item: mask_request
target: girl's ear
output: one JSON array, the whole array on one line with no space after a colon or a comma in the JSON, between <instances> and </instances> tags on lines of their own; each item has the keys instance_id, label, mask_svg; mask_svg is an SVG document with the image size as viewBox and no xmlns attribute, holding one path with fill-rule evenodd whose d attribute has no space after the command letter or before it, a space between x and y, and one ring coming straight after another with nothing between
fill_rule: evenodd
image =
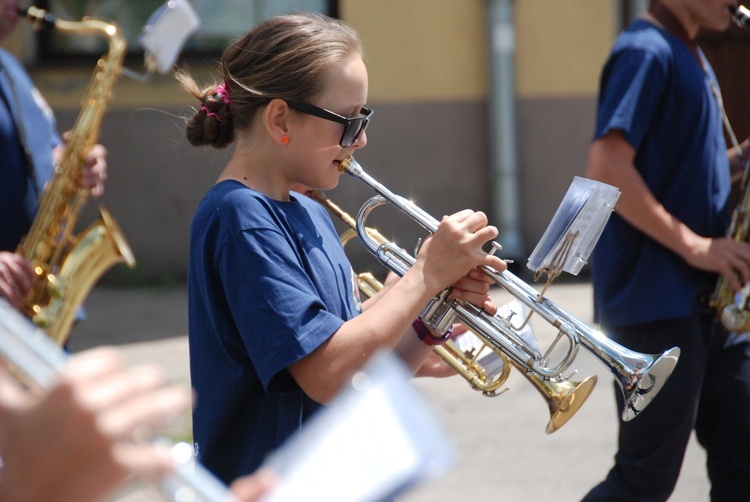
<instances>
[{"instance_id":1,"label":"girl's ear","mask_svg":"<svg viewBox=\"0 0 750 502\"><path fill-rule=\"evenodd\" d=\"M266 107L263 113L263 119L264 125L271 139L276 143L280 145L285 144L284 137L288 143L289 131L289 117L291 110L285 101L281 99L273 99Z\"/></svg>"}]
</instances>

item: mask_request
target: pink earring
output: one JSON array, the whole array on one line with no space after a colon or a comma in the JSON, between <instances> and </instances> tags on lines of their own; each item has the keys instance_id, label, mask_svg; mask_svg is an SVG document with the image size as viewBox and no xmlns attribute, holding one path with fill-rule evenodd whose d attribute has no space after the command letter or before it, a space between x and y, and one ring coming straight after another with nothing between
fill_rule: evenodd
<instances>
[{"instance_id":1,"label":"pink earring","mask_svg":"<svg viewBox=\"0 0 750 502\"><path fill-rule=\"evenodd\" d=\"M289 137L287 135L283 135L285 136L282 136L281 141L285 145L289 143Z\"/></svg>"}]
</instances>

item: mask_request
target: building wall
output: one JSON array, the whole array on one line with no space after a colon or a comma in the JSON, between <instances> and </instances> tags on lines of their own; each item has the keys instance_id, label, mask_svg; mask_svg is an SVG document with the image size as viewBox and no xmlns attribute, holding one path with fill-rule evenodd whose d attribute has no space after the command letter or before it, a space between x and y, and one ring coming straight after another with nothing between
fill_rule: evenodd
<instances>
[{"instance_id":1,"label":"building wall","mask_svg":"<svg viewBox=\"0 0 750 502\"><path fill-rule=\"evenodd\" d=\"M392 190L409 197L437 218L465 207L492 212L493 181L490 172L488 120L488 49L487 2L480 0L340 0L340 16L356 28L363 39L370 78L369 103L377 112L368 132L369 146L356 155L363 167ZM547 0L517 0L513 3L515 15L516 113L522 233L526 254L530 253L553 214L574 175L581 174L592 124L598 74L614 35L615 0L567 0L553 12ZM109 179L104 202L121 225L138 260L138 268L131 272L117 266L104 281L143 281L185 278L190 218L199 199L218 174L230 152L199 149L186 144L182 131L183 118L196 103L169 77L157 77L145 84L121 77L106 115L99 140L109 148ZM33 68L33 78L56 112L62 129L68 129L74 122L91 68L85 66ZM374 213L372 224L410 250L421 230L387 207ZM372 192L356 180L343 178L338 188L327 194L341 207L354 214ZM354 267L371 267L364 255L352 248ZM28 46L27 35L9 42L21 54ZM206 67L193 62L190 69L209 79ZM88 206L84 219L95 217L96 203Z\"/></svg>"}]
</instances>

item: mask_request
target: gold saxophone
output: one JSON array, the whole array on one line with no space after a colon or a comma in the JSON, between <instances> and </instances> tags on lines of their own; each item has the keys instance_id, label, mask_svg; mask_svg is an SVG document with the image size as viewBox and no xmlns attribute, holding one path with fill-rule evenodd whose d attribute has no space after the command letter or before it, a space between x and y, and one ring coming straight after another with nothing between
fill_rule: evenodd
<instances>
[{"instance_id":1,"label":"gold saxophone","mask_svg":"<svg viewBox=\"0 0 750 502\"><path fill-rule=\"evenodd\" d=\"M724 276L720 274L709 302L709 307L715 311L721 323L727 330L735 332L747 332L750 328L750 291L747 284L739 293L735 293L730 283ZM727 231L727 236L736 242L750 242L750 170L744 162L744 171L740 187L742 198L733 211L730 225ZM746 28L750 25L750 11L743 6L736 7L732 6L729 9L736 24L741 27ZM725 118L725 125L735 147L742 153L726 117ZM739 281L742 278L737 274Z\"/></svg>"},{"instance_id":2,"label":"gold saxophone","mask_svg":"<svg viewBox=\"0 0 750 502\"><path fill-rule=\"evenodd\" d=\"M100 126L115 83L120 75L127 45L117 26L99 20L84 18L80 23L56 19L45 11L31 6L24 14L36 29L54 29L75 34L92 34L107 39L109 52L99 60L82 102L82 108L55 169L53 177L45 186L35 218L29 231L19 245L18 252L30 261L38 278L23 302L21 311L61 346L66 342L80 306L101 275L116 263L124 262L131 268L135 266L135 259L118 225L105 208L100 207L100 218L78 235L73 235L79 215L88 198L88 190L80 187L87 154L98 141Z\"/></svg>"},{"instance_id":3,"label":"gold saxophone","mask_svg":"<svg viewBox=\"0 0 750 502\"><path fill-rule=\"evenodd\" d=\"M736 293L724 275L719 275L715 288L709 300L709 305L715 312L723 326L728 330L734 332L747 332L750 328L750 292L747 284L740 292ZM733 211L730 225L727 231L727 236L736 242L750 242L750 185L748 177L748 170L746 169L741 183L742 199ZM742 278L737 274L739 281Z\"/></svg>"},{"instance_id":4,"label":"gold saxophone","mask_svg":"<svg viewBox=\"0 0 750 502\"><path fill-rule=\"evenodd\" d=\"M555 381L540 378L511 360L504 353L477 338L481 343L465 351L450 340L441 345L433 346L433 351L470 384L472 388L481 392L484 396L491 397L499 395L498 390L506 381L509 376L511 367L515 367L534 387L547 403L550 415L545 432L551 434L566 424L584 403L592 391L597 381L597 375L591 375L580 382L567 380ZM356 220L330 200L320 190L310 190L307 195L320 203L350 227L340 237L341 243L345 246L347 242L358 235ZM370 272L357 273L357 283L360 290L368 298L373 296L384 287ZM501 370L490 371L480 361L486 351L492 351L502 362ZM385 244L388 240L375 228L367 227L367 231L371 238Z\"/></svg>"}]
</instances>

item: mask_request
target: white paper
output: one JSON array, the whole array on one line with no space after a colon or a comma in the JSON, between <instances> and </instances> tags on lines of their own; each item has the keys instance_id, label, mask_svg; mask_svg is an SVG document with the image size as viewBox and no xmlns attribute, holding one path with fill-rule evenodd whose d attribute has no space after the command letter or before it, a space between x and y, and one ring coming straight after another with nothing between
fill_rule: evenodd
<instances>
[{"instance_id":1,"label":"white paper","mask_svg":"<svg viewBox=\"0 0 750 502\"><path fill-rule=\"evenodd\" d=\"M168 73L174 65L188 37L194 33L200 26L200 20L190 3L186 0L169 0L150 17L139 38L139 42L146 52L146 63L149 70L155 70L162 74Z\"/></svg>"},{"instance_id":2,"label":"white paper","mask_svg":"<svg viewBox=\"0 0 750 502\"><path fill-rule=\"evenodd\" d=\"M527 267L535 272L555 268L577 275L586 263L608 220L620 194L617 188L600 182L576 176L548 227L528 260Z\"/></svg>"}]
</instances>

